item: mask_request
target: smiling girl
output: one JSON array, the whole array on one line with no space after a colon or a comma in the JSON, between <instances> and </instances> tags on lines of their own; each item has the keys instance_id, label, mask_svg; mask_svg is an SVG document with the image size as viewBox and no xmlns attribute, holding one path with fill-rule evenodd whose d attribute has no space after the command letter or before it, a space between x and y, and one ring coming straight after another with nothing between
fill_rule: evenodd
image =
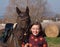
<instances>
[{"instance_id":1,"label":"smiling girl","mask_svg":"<svg viewBox=\"0 0 60 47\"><path fill-rule=\"evenodd\" d=\"M44 37L42 36L42 27L41 24L37 22L32 24L30 28L30 32L31 32L30 37L29 37L29 43L27 43L25 45L23 44L22 47L49 47L47 46L47 43ZM24 46L23 45L24 45Z\"/></svg>"}]
</instances>

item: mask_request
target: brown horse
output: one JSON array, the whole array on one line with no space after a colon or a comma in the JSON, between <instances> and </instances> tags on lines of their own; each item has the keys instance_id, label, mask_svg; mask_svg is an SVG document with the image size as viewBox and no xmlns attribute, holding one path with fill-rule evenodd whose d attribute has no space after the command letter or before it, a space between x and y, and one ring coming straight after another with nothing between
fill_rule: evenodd
<instances>
[{"instance_id":1,"label":"brown horse","mask_svg":"<svg viewBox=\"0 0 60 47\"><path fill-rule=\"evenodd\" d=\"M29 37L27 37L29 33L28 30L29 26L31 22L29 14L29 9L30 8L26 7L26 11L25 12L21 12L18 7L16 7L16 11L18 15L17 18L17 24L15 29L14 29L9 37L10 38L6 37L8 38L6 42L7 43L0 43L0 47L21 47L22 41L26 42L24 43L28 42L27 38Z\"/></svg>"},{"instance_id":2,"label":"brown horse","mask_svg":"<svg viewBox=\"0 0 60 47\"><path fill-rule=\"evenodd\" d=\"M30 8L26 7L26 11L25 12L21 12L18 7L16 7L17 15L18 13L17 19L17 23L16 27L13 31L13 35L12 33L13 39L12 38L11 43L7 46L10 47L21 47L22 41L26 42L24 43L28 42L28 38L27 40L29 32L28 31L29 26L31 22L29 14L29 9ZM11 39L11 38L10 37L10 39Z\"/></svg>"}]
</instances>

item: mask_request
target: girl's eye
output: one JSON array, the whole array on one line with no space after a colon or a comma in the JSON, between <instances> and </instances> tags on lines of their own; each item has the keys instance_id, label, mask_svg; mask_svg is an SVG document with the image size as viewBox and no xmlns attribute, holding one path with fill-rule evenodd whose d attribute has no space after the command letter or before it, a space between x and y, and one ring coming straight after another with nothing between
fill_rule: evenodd
<instances>
[{"instance_id":1,"label":"girl's eye","mask_svg":"<svg viewBox=\"0 0 60 47\"><path fill-rule=\"evenodd\" d=\"M34 29L36 28L31 28Z\"/></svg>"}]
</instances>

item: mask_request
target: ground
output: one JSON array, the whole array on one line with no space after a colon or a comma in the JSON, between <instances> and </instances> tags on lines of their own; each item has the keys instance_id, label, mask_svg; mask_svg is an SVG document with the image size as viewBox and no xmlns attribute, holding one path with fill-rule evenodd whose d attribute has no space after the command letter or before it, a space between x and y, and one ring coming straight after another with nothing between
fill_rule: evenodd
<instances>
[{"instance_id":1,"label":"ground","mask_svg":"<svg viewBox=\"0 0 60 47\"><path fill-rule=\"evenodd\" d=\"M50 38L46 37L46 40L48 44L48 47L60 47L60 37L52 38Z\"/></svg>"}]
</instances>

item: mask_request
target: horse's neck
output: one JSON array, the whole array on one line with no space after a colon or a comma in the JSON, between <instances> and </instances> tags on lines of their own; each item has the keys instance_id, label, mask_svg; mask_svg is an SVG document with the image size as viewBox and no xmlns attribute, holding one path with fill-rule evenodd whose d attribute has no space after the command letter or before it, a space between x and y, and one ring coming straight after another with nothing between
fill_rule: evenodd
<instances>
[{"instance_id":1,"label":"horse's neck","mask_svg":"<svg viewBox=\"0 0 60 47\"><path fill-rule=\"evenodd\" d=\"M17 24L16 29L17 30L21 30L21 28L19 24Z\"/></svg>"},{"instance_id":2,"label":"horse's neck","mask_svg":"<svg viewBox=\"0 0 60 47\"><path fill-rule=\"evenodd\" d=\"M20 45L19 45L17 37L12 34L11 35L7 43L8 43L8 47L20 47Z\"/></svg>"},{"instance_id":3,"label":"horse's neck","mask_svg":"<svg viewBox=\"0 0 60 47\"><path fill-rule=\"evenodd\" d=\"M9 47L13 47L13 36L12 33L7 42L8 46Z\"/></svg>"},{"instance_id":4,"label":"horse's neck","mask_svg":"<svg viewBox=\"0 0 60 47\"><path fill-rule=\"evenodd\" d=\"M15 36L14 38L14 46L16 47L20 47L18 40Z\"/></svg>"}]
</instances>

